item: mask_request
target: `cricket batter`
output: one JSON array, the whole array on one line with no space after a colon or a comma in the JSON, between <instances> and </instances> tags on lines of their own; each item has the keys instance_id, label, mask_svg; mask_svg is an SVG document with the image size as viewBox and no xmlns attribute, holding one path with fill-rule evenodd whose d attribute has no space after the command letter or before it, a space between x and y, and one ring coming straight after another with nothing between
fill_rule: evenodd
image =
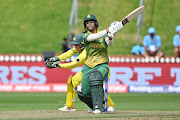
<instances>
[{"instance_id":1,"label":"cricket batter","mask_svg":"<svg viewBox=\"0 0 180 120\"><path fill-rule=\"evenodd\" d=\"M68 69L72 69L81 65L84 64L86 57L86 49L84 49L84 43L82 37L83 39L83 34L76 34L72 42L70 43L74 45L74 47L66 52L56 57L48 59L45 64L49 69L57 67L52 65L54 64L52 63L58 62L62 60L64 60L73 56L78 53L78 57L73 61L68 63L62 63L58 64L58 67L61 68ZM73 76L69 76L69 78L67 82L67 88L66 105L63 107L58 109L58 110L63 111L75 111L75 103L74 103L76 99L75 100L76 94L76 90L77 86L81 83L82 77L82 70L75 75ZM113 112L115 111L114 104L114 103L108 95L108 111ZM92 112L92 108L90 108L89 112Z\"/></svg>"},{"instance_id":2,"label":"cricket batter","mask_svg":"<svg viewBox=\"0 0 180 120\"><path fill-rule=\"evenodd\" d=\"M98 26L99 24L96 17L93 15L87 15L84 20L84 27L87 32L84 34L83 38L86 50L86 59L84 67L83 65L82 73L83 75L81 84L82 94L81 92L77 92L79 99L89 106L91 106L91 101L89 101L88 97L92 99L93 112L91 113L96 114L100 114L105 111L104 110L103 103L104 95L103 82L107 79L109 71L108 58L108 45L112 46L114 42L113 39L117 32L123 28L123 26L121 22L116 22L112 24L109 28L101 31L98 30Z\"/></svg>"}]
</instances>

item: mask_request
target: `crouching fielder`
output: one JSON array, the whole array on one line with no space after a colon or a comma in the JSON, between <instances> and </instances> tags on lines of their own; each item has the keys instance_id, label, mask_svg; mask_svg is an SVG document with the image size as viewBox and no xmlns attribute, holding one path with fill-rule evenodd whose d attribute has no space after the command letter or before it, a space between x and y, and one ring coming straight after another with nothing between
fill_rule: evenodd
<instances>
[{"instance_id":1,"label":"crouching fielder","mask_svg":"<svg viewBox=\"0 0 180 120\"><path fill-rule=\"evenodd\" d=\"M84 64L86 57L86 50L84 48L84 44L82 39L83 35L84 34L76 34L74 38L72 42L71 42L74 46L73 48L66 52L56 57L48 59L45 64L48 68L57 68L55 67L67 69L72 69L81 65ZM73 76L69 76L69 78L67 82L67 88L66 103L64 107L58 109L58 110L63 111L76 111L75 106L76 96L76 92L77 86L81 83L82 77L82 71L79 72ZM112 111L111 112L115 111L114 107L114 103L108 95L108 111ZM78 57L73 61L68 63L60 63L61 60L64 60L73 56L78 53ZM55 66L56 63L58 63L58 66ZM92 109L90 109L89 112L92 112Z\"/></svg>"}]
</instances>

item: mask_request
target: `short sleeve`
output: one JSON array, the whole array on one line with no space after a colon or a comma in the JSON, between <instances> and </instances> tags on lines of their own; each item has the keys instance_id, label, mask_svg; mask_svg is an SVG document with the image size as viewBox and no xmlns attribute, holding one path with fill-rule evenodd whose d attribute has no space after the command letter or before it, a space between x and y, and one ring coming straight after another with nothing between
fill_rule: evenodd
<instances>
[{"instance_id":1,"label":"short sleeve","mask_svg":"<svg viewBox=\"0 0 180 120\"><path fill-rule=\"evenodd\" d=\"M180 46L180 36L177 34L176 34L173 39L173 45L176 46Z\"/></svg>"},{"instance_id":2,"label":"short sleeve","mask_svg":"<svg viewBox=\"0 0 180 120\"><path fill-rule=\"evenodd\" d=\"M161 37L157 35L157 45L158 47L161 46Z\"/></svg>"},{"instance_id":3,"label":"short sleeve","mask_svg":"<svg viewBox=\"0 0 180 120\"><path fill-rule=\"evenodd\" d=\"M148 37L147 34L144 38L143 43L144 46L148 46L147 39L148 41Z\"/></svg>"},{"instance_id":4,"label":"short sleeve","mask_svg":"<svg viewBox=\"0 0 180 120\"><path fill-rule=\"evenodd\" d=\"M89 33L85 33L83 37L83 40L86 45L88 41L87 42L87 37L91 34Z\"/></svg>"}]
</instances>

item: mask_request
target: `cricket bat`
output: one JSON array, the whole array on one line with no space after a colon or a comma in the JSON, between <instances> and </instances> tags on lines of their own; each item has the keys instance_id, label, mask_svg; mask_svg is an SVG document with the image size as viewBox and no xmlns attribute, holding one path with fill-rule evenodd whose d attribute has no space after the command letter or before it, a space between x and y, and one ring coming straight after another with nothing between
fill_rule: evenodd
<instances>
[{"instance_id":1,"label":"cricket bat","mask_svg":"<svg viewBox=\"0 0 180 120\"><path fill-rule=\"evenodd\" d=\"M123 26L133 19L137 16L141 14L145 11L145 6L144 5L137 8L130 13L124 18L121 20L121 21L123 25Z\"/></svg>"}]
</instances>

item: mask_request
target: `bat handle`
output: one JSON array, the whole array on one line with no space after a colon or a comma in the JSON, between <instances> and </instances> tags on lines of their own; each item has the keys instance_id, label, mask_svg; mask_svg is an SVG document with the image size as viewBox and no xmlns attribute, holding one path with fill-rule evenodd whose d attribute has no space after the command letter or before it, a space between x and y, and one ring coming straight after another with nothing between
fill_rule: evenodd
<instances>
[{"instance_id":1,"label":"bat handle","mask_svg":"<svg viewBox=\"0 0 180 120\"><path fill-rule=\"evenodd\" d=\"M122 22L123 26L129 22L130 21L126 18L122 20Z\"/></svg>"}]
</instances>

